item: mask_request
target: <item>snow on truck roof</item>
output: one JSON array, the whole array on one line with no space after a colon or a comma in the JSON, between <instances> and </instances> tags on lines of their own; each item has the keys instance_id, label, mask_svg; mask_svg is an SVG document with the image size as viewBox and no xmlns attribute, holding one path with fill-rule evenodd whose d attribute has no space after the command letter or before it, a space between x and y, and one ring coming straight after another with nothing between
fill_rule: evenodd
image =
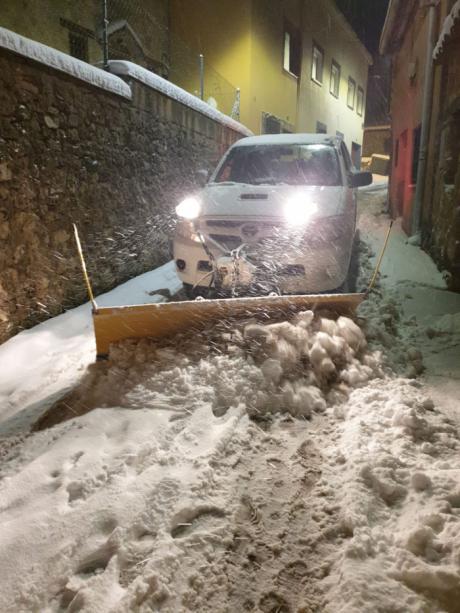
<instances>
[{"instance_id":1,"label":"snow on truck roof","mask_svg":"<svg viewBox=\"0 0 460 613\"><path fill-rule=\"evenodd\" d=\"M335 145L340 139L335 135L328 134L304 133L297 133L293 134L274 134L248 137L241 139L234 144L232 148L246 146L269 145L289 145L312 144L316 144Z\"/></svg>"}]
</instances>

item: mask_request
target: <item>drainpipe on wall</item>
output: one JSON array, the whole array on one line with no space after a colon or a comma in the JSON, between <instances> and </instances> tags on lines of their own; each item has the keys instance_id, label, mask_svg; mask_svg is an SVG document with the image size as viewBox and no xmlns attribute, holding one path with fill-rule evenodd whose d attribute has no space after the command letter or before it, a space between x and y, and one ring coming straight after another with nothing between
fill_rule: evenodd
<instances>
[{"instance_id":1,"label":"drainpipe on wall","mask_svg":"<svg viewBox=\"0 0 460 613\"><path fill-rule=\"evenodd\" d=\"M412 233L415 235L420 233L423 202L428 149L432 106L433 75L434 71L433 66L433 53L435 42L436 11L439 0L428 0L425 4L428 9L428 29L426 45L426 64L423 94L422 114L420 144L417 172L415 197L412 221Z\"/></svg>"}]
</instances>

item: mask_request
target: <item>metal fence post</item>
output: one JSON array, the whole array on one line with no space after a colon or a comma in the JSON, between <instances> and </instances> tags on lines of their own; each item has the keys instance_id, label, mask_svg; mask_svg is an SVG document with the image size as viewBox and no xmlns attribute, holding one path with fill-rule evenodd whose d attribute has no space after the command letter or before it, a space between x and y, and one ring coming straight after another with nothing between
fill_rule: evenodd
<instances>
[{"instance_id":1,"label":"metal fence post","mask_svg":"<svg viewBox=\"0 0 460 613\"><path fill-rule=\"evenodd\" d=\"M200 99L204 101L204 55L200 53L199 57L200 75Z\"/></svg>"},{"instance_id":2,"label":"metal fence post","mask_svg":"<svg viewBox=\"0 0 460 613\"><path fill-rule=\"evenodd\" d=\"M231 113L231 117L234 119L239 120L240 118L240 97L241 95L240 88L237 88L236 90L234 103L233 106Z\"/></svg>"}]
</instances>

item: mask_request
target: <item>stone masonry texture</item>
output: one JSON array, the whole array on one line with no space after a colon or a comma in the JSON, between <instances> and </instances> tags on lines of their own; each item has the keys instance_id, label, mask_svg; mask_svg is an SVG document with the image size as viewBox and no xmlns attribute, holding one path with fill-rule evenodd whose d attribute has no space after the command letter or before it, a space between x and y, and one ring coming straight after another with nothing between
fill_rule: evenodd
<instances>
[{"instance_id":1,"label":"stone masonry texture","mask_svg":"<svg viewBox=\"0 0 460 613\"><path fill-rule=\"evenodd\" d=\"M169 242L174 226L174 209L180 198L196 188L196 170L213 166L225 150L241 135L141 84L132 81L133 99L129 101L22 57L0 49L0 343L21 330L84 302L87 298L73 237L72 222L78 226L94 291L98 294L169 260Z\"/></svg>"}]
</instances>

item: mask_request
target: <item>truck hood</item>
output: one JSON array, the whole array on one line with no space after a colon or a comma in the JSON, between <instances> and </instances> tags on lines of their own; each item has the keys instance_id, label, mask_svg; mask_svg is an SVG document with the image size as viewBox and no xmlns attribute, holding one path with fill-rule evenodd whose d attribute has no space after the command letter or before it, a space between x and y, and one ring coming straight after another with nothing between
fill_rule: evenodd
<instances>
[{"instance_id":1,"label":"truck hood","mask_svg":"<svg viewBox=\"0 0 460 613\"><path fill-rule=\"evenodd\" d=\"M284 205L289 199L300 194L305 195L306 200L310 200L316 204L316 211L311 219L317 219L344 214L345 213L348 188L342 186L328 187L279 185L267 186L240 184L225 184L211 183L204 188L199 195L201 203L201 210L200 217L255 217L284 218Z\"/></svg>"}]
</instances>

